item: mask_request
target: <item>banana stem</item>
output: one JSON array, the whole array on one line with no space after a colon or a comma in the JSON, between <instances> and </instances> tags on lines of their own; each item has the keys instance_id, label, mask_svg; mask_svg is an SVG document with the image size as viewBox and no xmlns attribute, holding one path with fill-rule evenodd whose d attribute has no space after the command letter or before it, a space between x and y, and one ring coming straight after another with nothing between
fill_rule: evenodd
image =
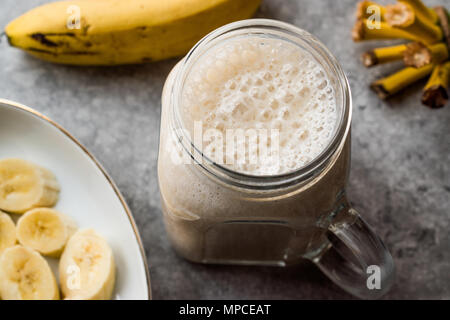
<instances>
[{"instance_id":1,"label":"banana stem","mask_svg":"<svg viewBox=\"0 0 450 320\"><path fill-rule=\"evenodd\" d=\"M385 99L395 93L399 91L413 83L425 77L431 73L433 69L433 64L430 64L420 68L407 67L389 76L382 79L376 81L372 83L371 87L378 95L381 99Z\"/></svg>"},{"instance_id":2,"label":"banana stem","mask_svg":"<svg viewBox=\"0 0 450 320\"><path fill-rule=\"evenodd\" d=\"M439 6L434 9L439 19L439 24L442 30L444 37L444 39L449 49L450 47L450 14L444 7L440 6Z\"/></svg>"},{"instance_id":3,"label":"banana stem","mask_svg":"<svg viewBox=\"0 0 450 320\"><path fill-rule=\"evenodd\" d=\"M420 0L397 0L400 2L406 3L411 6L414 10L414 12L418 15L424 20L428 20L432 23L434 24L438 23L438 17L436 12L431 8L426 7L424 3Z\"/></svg>"},{"instance_id":4,"label":"banana stem","mask_svg":"<svg viewBox=\"0 0 450 320\"><path fill-rule=\"evenodd\" d=\"M374 2L363 0L365 1L361 1L357 4L356 15L357 20L367 19L371 17L375 12L372 12L371 8L372 9L379 10L380 18L381 21L384 21L384 17L385 9L384 7Z\"/></svg>"},{"instance_id":5,"label":"banana stem","mask_svg":"<svg viewBox=\"0 0 450 320\"><path fill-rule=\"evenodd\" d=\"M438 64L443 61L447 59L449 56L447 47L444 43L440 43L430 46L429 47L419 42L414 42L406 45L406 49L403 53L403 59L406 66L414 67L419 68L431 63Z\"/></svg>"},{"instance_id":6,"label":"banana stem","mask_svg":"<svg viewBox=\"0 0 450 320\"><path fill-rule=\"evenodd\" d=\"M450 79L450 61L436 66L433 70L432 74L425 87L423 93L421 101L425 105L431 108L440 108L444 106L448 100L448 94L447 90L449 83Z\"/></svg>"},{"instance_id":7,"label":"banana stem","mask_svg":"<svg viewBox=\"0 0 450 320\"><path fill-rule=\"evenodd\" d=\"M408 47L404 44L400 45L392 46L380 48L376 48L367 52L363 53L362 58L363 64L368 67L403 59L403 51Z\"/></svg>"},{"instance_id":8,"label":"banana stem","mask_svg":"<svg viewBox=\"0 0 450 320\"><path fill-rule=\"evenodd\" d=\"M362 20L357 20L352 31L352 37L355 42L365 41L366 40L399 39L405 39L415 41L420 41L420 39L414 34L404 30L397 28L391 26L385 22L380 22L379 28L371 28L368 26L368 22L367 18Z\"/></svg>"},{"instance_id":9,"label":"banana stem","mask_svg":"<svg viewBox=\"0 0 450 320\"><path fill-rule=\"evenodd\" d=\"M386 10L385 17L386 21L389 25L414 34L423 42L427 44L432 44L441 40L443 36L443 33L440 27L434 24L430 21L422 18L418 15L416 15L412 6L406 3L401 2L394 5L390 5L386 6Z\"/></svg>"}]
</instances>

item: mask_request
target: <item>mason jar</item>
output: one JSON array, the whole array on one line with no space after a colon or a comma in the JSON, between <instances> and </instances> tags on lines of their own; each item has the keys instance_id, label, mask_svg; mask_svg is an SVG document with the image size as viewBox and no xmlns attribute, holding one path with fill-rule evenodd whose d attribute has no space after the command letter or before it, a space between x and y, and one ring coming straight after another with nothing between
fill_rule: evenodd
<instances>
[{"instance_id":1,"label":"mason jar","mask_svg":"<svg viewBox=\"0 0 450 320\"><path fill-rule=\"evenodd\" d=\"M161 199L166 230L173 247L179 255L191 261L200 263L285 266L300 263L304 258L312 261L332 280L350 293L363 298L379 297L390 288L394 277L394 266L391 256L382 243L363 219L350 205L345 192L349 174L350 162L351 95L349 85L342 68L327 48L308 32L282 22L264 19L252 19L232 23L214 31L199 41L187 55L171 71L163 88L158 174ZM305 166L284 174L258 176L235 171L208 158L195 144L187 132L180 113L183 86L195 63L201 63L205 53L224 41L244 35L248 37L256 36L289 41L309 53L322 67L326 73L335 95L337 111L337 122L330 142L319 155ZM378 272L379 282L371 286L368 277Z\"/></svg>"}]
</instances>

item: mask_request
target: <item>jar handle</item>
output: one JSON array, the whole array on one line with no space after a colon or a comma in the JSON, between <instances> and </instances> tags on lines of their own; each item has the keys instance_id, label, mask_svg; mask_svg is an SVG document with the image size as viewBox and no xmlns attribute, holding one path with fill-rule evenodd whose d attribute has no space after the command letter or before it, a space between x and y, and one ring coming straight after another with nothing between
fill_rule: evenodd
<instances>
[{"instance_id":1,"label":"jar handle","mask_svg":"<svg viewBox=\"0 0 450 320\"><path fill-rule=\"evenodd\" d=\"M328 229L326 235L329 245L317 255L311 259L330 279L343 289L356 296L363 299L376 299L387 293L394 282L395 276L395 266L391 255L379 237L374 233L372 229L356 211L345 201L339 210Z\"/></svg>"}]
</instances>

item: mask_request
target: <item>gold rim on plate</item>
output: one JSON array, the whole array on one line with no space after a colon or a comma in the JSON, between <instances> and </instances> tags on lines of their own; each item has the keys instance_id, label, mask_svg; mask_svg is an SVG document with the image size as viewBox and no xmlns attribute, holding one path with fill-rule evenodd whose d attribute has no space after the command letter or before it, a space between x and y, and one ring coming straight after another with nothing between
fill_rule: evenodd
<instances>
[{"instance_id":1,"label":"gold rim on plate","mask_svg":"<svg viewBox=\"0 0 450 320\"><path fill-rule=\"evenodd\" d=\"M60 131L79 147L91 159L107 180L111 186L116 195L119 199L128 217L140 249L141 257L143 261L146 275L148 296L149 301L152 298L151 289L149 269L145 252L142 242L142 240L135 221L129 208L123 196L114 182L100 163L87 149L84 145L83 145L65 129L60 125L46 116L31 108L22 104L6 99L0 99L0 104L4 104L29 113L49 123Z\"/></svg>"}]
</instances>

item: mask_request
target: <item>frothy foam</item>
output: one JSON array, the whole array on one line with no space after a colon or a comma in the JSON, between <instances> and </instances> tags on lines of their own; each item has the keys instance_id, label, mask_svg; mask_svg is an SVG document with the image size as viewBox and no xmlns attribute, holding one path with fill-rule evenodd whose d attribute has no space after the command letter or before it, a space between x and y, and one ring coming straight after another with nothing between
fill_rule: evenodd
<instances>
[{"instance_id":1,"label":"frothy foam","mask_svg":"<svg viewBox=\"0 0 450 320\"><path fill-rule=\"evenodd\" d=\"M323 69L309 53L292 43L263 37L244 37L227 40L224 44L211 48L192 68L186 80L182 94L181 113L184 124L187 130L194 136L194 121L200 121L204 133L209 129L215 129L225 137L228 129L256 130L268 129L268 139L264 140L259 137L258 143L251 139L240 142L245 148L245 154L236 153L230 158L224 149L217 153L217 139L203 139L203 152L209 157L227 166L236 171L256 175L269 175L285 173L306 165L316 158L327 145L332 137L337 118L335 95ZM267 154L261 155L261 140L268 149ZM273 137L271 129L275 129L280 134ZM273 148L275 143L279 144L278 148Z\"/></svg>"}]
</instances>

